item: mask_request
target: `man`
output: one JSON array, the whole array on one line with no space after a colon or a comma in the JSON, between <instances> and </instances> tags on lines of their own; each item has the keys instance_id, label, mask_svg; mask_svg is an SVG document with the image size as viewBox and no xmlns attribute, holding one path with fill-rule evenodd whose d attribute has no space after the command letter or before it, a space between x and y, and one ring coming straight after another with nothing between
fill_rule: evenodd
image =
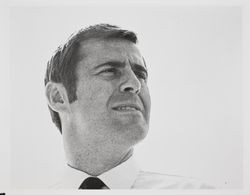
<instances>
[{"instance_id":1,"label":"man","mask_svg":"<svg viewBox=\"0 0 250 195\"><path fill-rule=\"evenodd\" d=\"M83 189L97 189L166 188L201 188L203 185L193 180L185 179L181 177L144 172L140 171L136 166L133 157L133 152L134 146L146 137L149 127L150 105L150 97L147 85L148 73L144 58L136 46L137 38L133 32L121 29L116 26L105 24L98 24L82 30L70 38L66 44L58 48L55 54L48 63L45 80L46 92L49 107L53 121L59 129L62 135L67 163L67 169L63 178L55 187L60 188Z\"/></svg>"}]
</instances>

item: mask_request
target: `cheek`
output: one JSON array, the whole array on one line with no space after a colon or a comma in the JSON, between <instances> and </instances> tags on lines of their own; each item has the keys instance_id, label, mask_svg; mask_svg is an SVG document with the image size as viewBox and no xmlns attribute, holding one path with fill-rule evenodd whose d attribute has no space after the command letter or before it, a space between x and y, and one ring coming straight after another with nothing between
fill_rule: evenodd
<instances>
[{"instance_id":1,"label":"cheek","mask_svg":"<svg viewBox=\"0 0 250 195\"><path fill-rule=\"evenodd\" d=\"M102 108L107 102L112 93L113 89L112 85L99 81L100 82L93 81L92 82L86 83L85 84L78 92L77 95L79 102L80 102L86 107L90 107L90 109L95 109Z\"/></svg>"},{"instance_id":2,"label":"cheek","mask_svg":"<svg viewBox=\"0 0 250 195\"><path fill-rule=\"evenodd\" d=\"M148 121L150 116L151 103L151 99L148 87L146 86L144 86L141 91L141 96L144 106L144 107L146 110L146 117Z\"/></svg>"}]
</instances>

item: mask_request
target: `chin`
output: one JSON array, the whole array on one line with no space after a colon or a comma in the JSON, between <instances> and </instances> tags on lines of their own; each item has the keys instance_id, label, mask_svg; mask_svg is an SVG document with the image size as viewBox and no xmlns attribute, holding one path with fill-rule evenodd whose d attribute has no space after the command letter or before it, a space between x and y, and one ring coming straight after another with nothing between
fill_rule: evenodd
<instances>
[{"instance_id":1,"label":"chin","mask_svg":"<svg viewBox=\"0 0 250 195\"><path fill-rule=\"evenodd\" d=\"M122 139L124 143L127 143L132 146L138 143L143 140L146 136L148 132L148 126L143 125L131 125L123 128L120 128L119 132Z\"/></svg>"}]
</instances>

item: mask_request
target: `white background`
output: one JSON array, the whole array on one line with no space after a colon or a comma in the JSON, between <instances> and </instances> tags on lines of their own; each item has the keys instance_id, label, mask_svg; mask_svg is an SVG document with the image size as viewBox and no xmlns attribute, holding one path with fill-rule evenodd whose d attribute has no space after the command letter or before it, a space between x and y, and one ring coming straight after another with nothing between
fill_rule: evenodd
<instances>
[{"instance_id":1,"label":"white background","mask_svg":"<svg viewBox=\"0 0 250 195\"><path fill-rule=\"evenodd\" d=\"M41 181L49 182L57 178L64 161L60 134L51 122L44 95L43 80L47 61L56 47L73 32L84 26L101 22L106 22L136 31L139 38L139 46L146 59L150 76L149 83L152 99L152 107L150 132L146 140L137 147L137 158L143 169L157 172L195 177L214 185L224 188L242 188L243 176L243 135L242 104L241 9L236 7L172 7L156 6L152 7L140 6L134 7L130 6L124 7L96 6L94 7L84 7L16 8L12 8L10 18L11 68L11 171L12 187L23 187L30 188L39 186Z\"/></svg>"}]
</instances>

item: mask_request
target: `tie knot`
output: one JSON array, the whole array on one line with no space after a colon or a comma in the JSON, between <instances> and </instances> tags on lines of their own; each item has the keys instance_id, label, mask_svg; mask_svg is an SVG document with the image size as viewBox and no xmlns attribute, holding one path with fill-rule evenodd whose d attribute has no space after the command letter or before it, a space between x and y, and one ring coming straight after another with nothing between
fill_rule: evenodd
<instances>
[{"instance_id":1,"label":"tie knot","mask_svg":"<svg viewBox=\"0 0 250 195\"><path fill-rule=\"evenodd\" d=\"M106 186L99 178L95 177L89 177L85 179L80 186L79 189L101 189L105 186Z\"/></svg>"}]
</instances>

